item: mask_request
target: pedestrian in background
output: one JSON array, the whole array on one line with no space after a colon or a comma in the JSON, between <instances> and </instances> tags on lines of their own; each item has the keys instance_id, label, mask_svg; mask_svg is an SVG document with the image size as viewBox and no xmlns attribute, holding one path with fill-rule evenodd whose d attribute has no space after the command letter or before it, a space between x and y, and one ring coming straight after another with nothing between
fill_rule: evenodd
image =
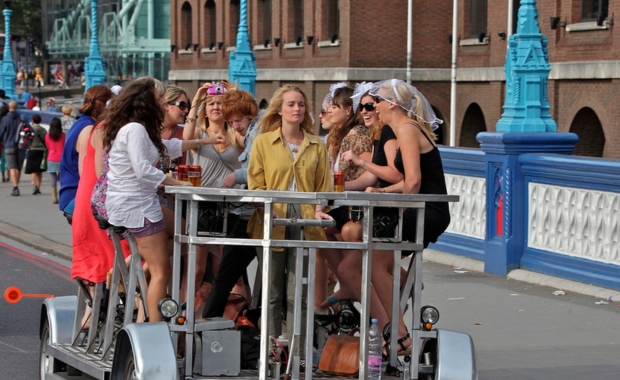
<instances>
[{"instance_id":1,"label":"pedestrian in background","mask_svg":"<svg viewBox=\"0 0 620 380\"><path fill-rule=\"evenodd\" d=\"M75 121L76 119L72 116L74 109L75 108L71 105L64 105L61 109L63 115L60 119L62 127L62 132L66 134L69 130Z\"/></svg>"},{"instance_id":2,"label":"pedestrian in background","mask_svg":"<svg viewBox=\"0 0 620 380\"><path fill-rule=\"evenodd\" d=\"M6 160L13 184L13 189L10 196L20 196L19 188L18 188L26 150L25 148L19 148L18 142L19 140L18 131L24 120L22 116L17 112L18 104L15 100L11 100L8 105L9 112L0 123L0 141L4 146Z\"/></svg>"},{"instance_id":3,"label":"pedestrian in background","mask_svg":"<svg viewBox=\"0 0 620 380\"><path fill-rule=\"evenodd\" d=\"M10 175L8 175L6 167L6 160L5 156L4 147L2 143L2 140L0 140L0 170L2 178L2 183L10 181ZM9 111L7 106L3 104L2 104L0 108L0 122Z\"/></svg>"},{"instance_id":4,"label":"pedestrian in background","mask_svg":"<svg viewBox=\"0 0 620 380\"><path fill-rule=\"evenodd\" d=\"M40 124L41 122L41 116L35 113L32 117L31 125L34 132L34 137L31 144L28 149L28 157L26 161L25 172L27 174L31 174L33 186L33 195L41 194L40 187L42 180L42 173L46 171L46 166L42 165L45 158L46 147L45 140L47 132Z\"/></svg>"},{"instance_id":5,"label":"pedestrian in background","mask_svg":"<svg viewBox=\"0 0 620 380\"><path fill-rule=\"evenodd\" d=\"M45 137L45 143L48 149L47 166L47 171L49 172L51 179L51 191L54 204L58 204L58 192L57 185L59 180L60 164L61 158L66 136L62 129L62 124L60 118L55 117L50 120L49 132Z\"/></svg>"}]
</instances>

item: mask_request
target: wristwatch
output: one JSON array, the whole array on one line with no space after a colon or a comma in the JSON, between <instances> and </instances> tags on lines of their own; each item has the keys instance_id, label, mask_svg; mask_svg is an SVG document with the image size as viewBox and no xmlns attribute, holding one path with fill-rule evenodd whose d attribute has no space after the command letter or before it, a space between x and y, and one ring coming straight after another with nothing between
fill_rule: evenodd
<instances>
[{"instance_id":1,"label":"wristwatch","mask_svg":"<svg viewBox=\"0 0 620 380\"><path fill-rule=\"evenodd\" d=\"M200 148L201 146L199 137L198 139L197 137L195 141L196 143L196 148Z\"/></svg>"}]
</instances>

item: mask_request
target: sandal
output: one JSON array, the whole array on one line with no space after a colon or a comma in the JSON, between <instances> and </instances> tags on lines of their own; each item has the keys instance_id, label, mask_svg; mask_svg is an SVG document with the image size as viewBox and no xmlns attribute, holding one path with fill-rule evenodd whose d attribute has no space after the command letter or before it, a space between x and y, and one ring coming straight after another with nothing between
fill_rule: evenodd
<instances>
[{"instance_id":1,"label":"sandal","mask_svg":"<svg viewBox=\"0 0 620 380\"><path fill-rule=\"evenodd\" d=\"M384 359L389 358L390 354L391 346L391 323L387 323L383 330L383 336L385 343L382 348L382 355L384 355ZM397 356L411 356L411 345L407 346L404 344L406 341L412 339L408 331L404 336L398 339L397 342L398 347ZM385 352L383 351L385 348Z\"/></svg>"}]
</instances>

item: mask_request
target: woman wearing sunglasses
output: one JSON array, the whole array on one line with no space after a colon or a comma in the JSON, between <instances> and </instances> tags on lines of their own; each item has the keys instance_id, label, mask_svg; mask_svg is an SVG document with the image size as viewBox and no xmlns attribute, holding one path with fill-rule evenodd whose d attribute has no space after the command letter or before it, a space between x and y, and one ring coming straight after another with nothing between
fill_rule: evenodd
<instances>
[{"instance_id":1,"label":"woman wearing sunglasses","mask_svg":"<svg viewBox=\"0 0 620 380\"><path fill-rule=\"evenodd\" d=\"M354 180L345 182L345 190L362 191L371 186L377 186L377 182L382 187L401 181L403 177L392 164L398 147L396 137L390 127L379 121L375 107L374 98L367 93L373 85L365 82L356 85L355 91L352 97L354 106L358 112L358 119L362 120L365 126L370 129L373 147L372 160L366 161L351 150L342 153L340 159L349 162L366 169L361 176ZM351 251L344 254L340 250L330 253L329 261L330 267L336 274L340 284L339 290L322 303L321 307L328 309L332 314L336 312L337 304L344 301L353 300L358 301L361 297L361 281L362 259L361 251ZM341 230L342 240L354 242L362 241L362 233L361 216L355 217L352 211L352 219L345 223ZM376 292L371 287L371 315L378 320L380 328L384 328L389 321L387 314ZM375 212L379 211L378 207Z\"/></svg>"},{"instance_id":2,"label":"woman wearing sunglasses","mask_svg":"<svg viewBox=\"0 0 620 380\"><path fill-rule=\"evenodd\" d=\"M169 140L172 138L183 139L183 125L186 117L189 112L190 106L185 90L175 85L166 85L165 99L168 105L162 126L161 136L163 140ZM181 165L185 165L186 161L185 153L173 162L163 162L167 167L159 167L166 172L172 166Z\"/></svg>"},{"instance_id":3,"label":"woman wearing sunglasses","mask_svg":"<svg viewBox=\"0 0 620 380\"><path fill-rule=\"evenodd\" d=\"M374 98L376 108L383 123L390 125L396 136L399 148L394 159L394 166L404 177L402 181L384 188L371 187L366 191L383 193L426 194L447 194L444 174L440 153L434 141L435 137L433 130L443 121L438 119L425 97L414 87L401 80L394 79L375 83L369 92ZM394 264L392 251L378 251L373 256L372 283L391 320L392 279L391 275ZM424 247L433 242L445 231L451 221L447 202L430 202L426 204L424 226ZM415 241L417 215L414 209L406 209L403 213L403 241ZM397 349L400 354L407 351L411 345L411 338L405 327L401 310L398 316L399 321L398 338L392 348ZM384 339L389 342L390 338L388 332L384 328ZM412 253L404 251L402 256L407 256Z\"/></svg>"}]
</instances>

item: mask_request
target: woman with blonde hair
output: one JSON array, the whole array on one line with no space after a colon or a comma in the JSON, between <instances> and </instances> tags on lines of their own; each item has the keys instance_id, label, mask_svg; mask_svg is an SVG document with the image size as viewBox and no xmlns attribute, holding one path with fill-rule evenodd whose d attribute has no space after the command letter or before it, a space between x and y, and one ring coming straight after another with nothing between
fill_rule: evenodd
<instances>
[{"instance_id":1,"label":"woman with blonde hair","mask_svg":"<svg viewBox=\"0 0 620 380\"><path fill-rule=\"evenodd\" d=\"M244 150L235 131L224 118L222 110L223 98L229 85L226 81L222 84L206 83L198 89L195 95L184 127L183 138L187 140L196 141L196 145L188 156L187 161L189 165L199 165L202 169L201 187L223 187L223 180L237 169L241 168L241 164L237 159ZM195 290L200 289L206 271L210 252L213 273L217 272L221 255L222 246L197 246ZM198 226L200 231L207 231L216 232L218 227L213 223L209 224L208 220L213 221L217 212L215 203L201 202L199 206ZM203 146L197 142L200 138L223 136L225 141L221 144ZM181 294L185 294L185 283L182 284Z\"/></svg>"},{"instance_id":2,"label":"woman with blonde hair","mask_svg":"<svg viewBox=\"0 0 620 380\"><path fill-rule=\"evenodd\" d=\"M261 120L262 132L253 142L248 171L248 189L253 190L287 190L297 192L321 192L330 191L330 172L327 151L320 138L314 135L312 121L309 112L311 108L306 95L300 88L292 85L285 85L276 91L265 114ZM281 333L282 321L282 305L285 289L287 294L287 329L289 340L292 336L293 326L295 259L295 249L287 249L285 253L278 252L272 256L270 270L271 274L269 311L270 311L269 329L270 335L277 336ZM297 215L305 219L332 219L320 205L274 204L274 212L281 218ZM257 210L248 223L248 231L254 239L262 239L264 227L262 224L263 212ZM273 227L273 239L299 239L299 229L292 227ZM325 240L325 233L321 227L306 227L304 231L306 240ZM298 347L305 348L305 337L303 333ZM307 301L302 300L302 309L306 308ZM302 326L306 324L302 316Z\"/></svg>"}]
</instances>

